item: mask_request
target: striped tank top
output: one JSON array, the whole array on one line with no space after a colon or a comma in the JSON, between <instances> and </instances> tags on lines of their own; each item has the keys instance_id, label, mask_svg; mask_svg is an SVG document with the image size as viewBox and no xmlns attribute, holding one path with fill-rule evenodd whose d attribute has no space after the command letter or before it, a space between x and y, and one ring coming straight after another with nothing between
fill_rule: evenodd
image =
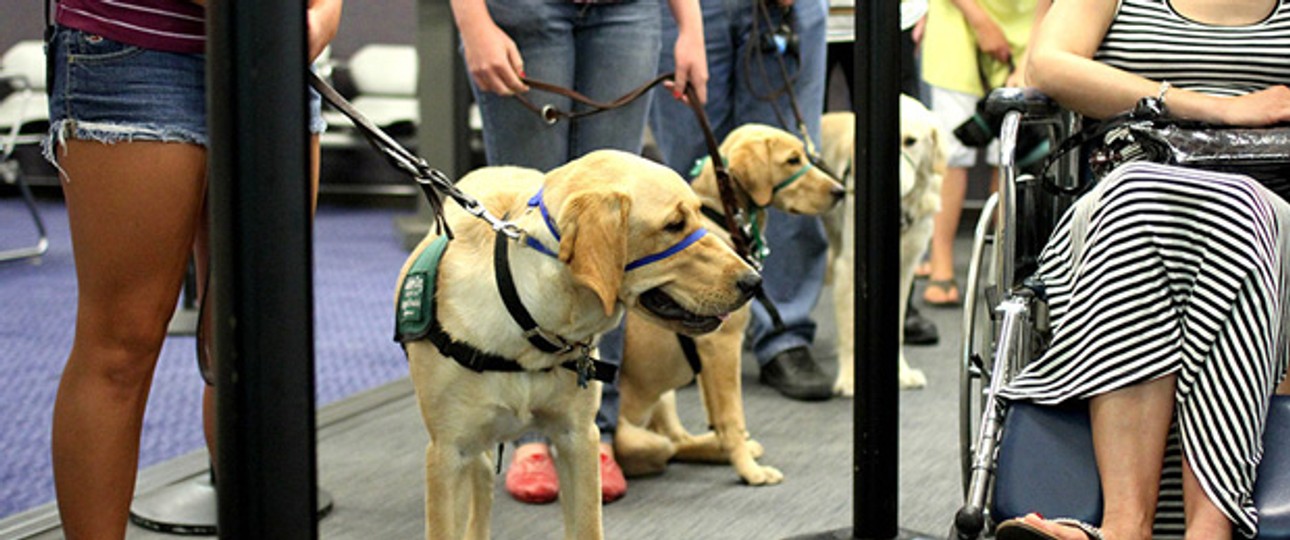
<instances>
[{"instance_id":1,"label":"striped tank top","mask_svg":"<svg viewBox=\"0 0 1290 540\"><path fill-rule=\"evenodd\" d=\"M1250 25L1218 26L1194 21L1175 11L1168 0L1121 0L1117 13L1093 59L1157 81L1167 81L1176 87L1217 95L1241 95L1275 85L1290 83L1290 0L1280 0L1265 19Z\"/></svg>"},{"instance_id":2,"label":"striped tank top","mask_svg":"<svg viewBox=\"0 0 1290 540\"><path fill-rule=\"evenodd\" d=\"M55 18L59 25L106 37L112 40L149 49L178 53L199 54L204 53L205 35L204 8L188 0L59 0Z\"/></svg>"}]
</instances>

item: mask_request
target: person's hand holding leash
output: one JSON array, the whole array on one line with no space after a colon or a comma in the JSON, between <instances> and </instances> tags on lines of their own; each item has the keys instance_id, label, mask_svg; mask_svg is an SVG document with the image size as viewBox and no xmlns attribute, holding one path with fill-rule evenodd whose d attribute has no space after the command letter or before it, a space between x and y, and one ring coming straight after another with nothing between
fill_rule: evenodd
<instances>
[{"instance_id":1,"label":"person's hand holding leash","mask_svg":"<svg viewBox=\"0 0 1290 540\"><path fill-rule=\"evenodd\" d=\"M685 92L687 85L693 86L701 104L707 101L707 84L708 76L705 41L702 16L698 2L686 0L670 0L670 5L677 23L678 35L674 48L675 71L673 80L663 83L677 100L686 101Z\"/></svg>"},{"instance_id":2,"label":"person's hand holding leash","mask_svg":"<svg viewBox=\"0 0 1290 540\"><path fill-rule=\"evenodd\" d=\"M523 60L514 42L492 19L483 0L452 0L452 7L463 42L467 69L480 90L505 95L528 91L528 87L519 79L524 75Z\"/></svg>"}]
</instances>

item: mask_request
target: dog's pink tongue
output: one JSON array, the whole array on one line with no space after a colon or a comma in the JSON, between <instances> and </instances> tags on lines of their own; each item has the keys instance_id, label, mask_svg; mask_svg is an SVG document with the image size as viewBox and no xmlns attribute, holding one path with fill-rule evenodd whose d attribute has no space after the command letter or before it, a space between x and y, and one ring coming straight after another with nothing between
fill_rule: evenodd
<instances>
[{"instance_id":1,"label":"dog's pink tongue","mask_svg":"<svg viewBox=\"0 0 1290 540\"><path fill-rule=\"evenodd\" d=\"M723 321L727 320L730 316L730 314L728 313L723 313L716 316L720 319L719 320Z\"/></svg>"}]
</instances>

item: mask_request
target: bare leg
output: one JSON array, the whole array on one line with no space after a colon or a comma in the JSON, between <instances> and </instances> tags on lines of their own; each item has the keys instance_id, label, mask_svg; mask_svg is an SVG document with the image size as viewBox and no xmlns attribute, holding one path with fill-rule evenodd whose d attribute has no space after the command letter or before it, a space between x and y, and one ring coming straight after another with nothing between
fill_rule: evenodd
<instances>
[{"instance_id":1,"label":"bare leg","mask_svg":"<svg viewBox=\"0 0 1290 540\"><path fill-rule=\"evenodd\" d=\"M1102 531L1108 540L1150 540L1166 441L1174 405L1175 376L1171 375L1094 397L1090 402L1094 448L1104 495ZM1025 517L1025 521L1063 540L1088 540L1083 532L1071 527L1047 522L1032 514Z\"/></svg>"},{"instance_id":2,"label":"bare leg","mask_svg":"<svg viewBox=\"0 0 1290 540\"><path fill-rule=\"evenodd\" d=\"M1183 484L1186 539L1191 540L1230 540L1232 536L1232 523L1205 494L1185 456L1183 462Z\"/></svg>"},{"instance_id":3,"label":"bare leg","mask_svg":"<svg viewBox=\"0 0 1290 540\"><path fill-rule=\"evenodd\" d=\"M78 309L74 342L59 387L53 414L52 453L58 504L67 538L123 538L130 499L133 494L143 413L159 352L180 291L205 189L205 150L198 146L174 143L140 142L111 144L72 140L57 151L66 174L64 184L78 277Z\"/></svg>"},{"instance_id":4,"label":"bare leg","mask_svg":"<svg viewBox=\"0 0 1290 540\"><path fill-rule=\"evenodd\" d=\"M966 192L968 169L950 166L943 177L941 193L941 208L934 218L934 228L932 238L929 263L931 268L929 280L936 281L952 280L955 276L954 271L953 248ZM933 303L942 303L955 300L949 291L942 291L930 288L924 294L924 300Z\"/></svg>"}]
</instances>

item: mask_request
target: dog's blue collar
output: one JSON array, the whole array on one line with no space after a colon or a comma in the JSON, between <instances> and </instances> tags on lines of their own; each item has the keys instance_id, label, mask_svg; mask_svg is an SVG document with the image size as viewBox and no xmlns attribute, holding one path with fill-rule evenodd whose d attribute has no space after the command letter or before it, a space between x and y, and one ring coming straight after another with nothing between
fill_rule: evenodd
<instances>
[{"instance_id":1,"label":"dog's blue collar","mask_svg":"<svg viewBox=\"0 0 1290 540\"><path fill-rule=\"evenodd\" d=\"M688 235L676 244L660 252L644 256L627 264L624 271L629 271L649 264L663 260L683 250L696 242L708 233L707 228L700 227ZM540 188L536 194L528 200L528 206L538 208L547 227L558 243L562 239L543 199L544 188ZM526 234L524 243L529 247L552 258L558 258L558 254L533 237Z\"/></svg>"}]
</instances>

